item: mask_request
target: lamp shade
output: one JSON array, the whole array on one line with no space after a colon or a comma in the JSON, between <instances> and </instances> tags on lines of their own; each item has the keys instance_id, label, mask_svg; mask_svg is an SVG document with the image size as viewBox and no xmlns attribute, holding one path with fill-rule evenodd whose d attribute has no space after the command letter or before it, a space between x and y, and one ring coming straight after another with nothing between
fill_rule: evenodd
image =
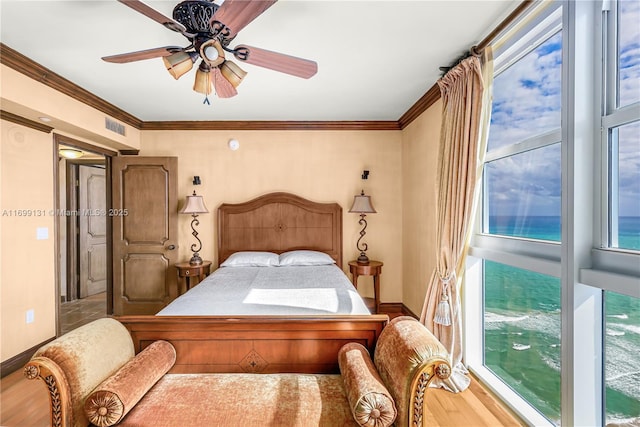
<instances>
[{"instance_id":1,"label":"lamp shade","mask_svg":"<svg viewBox=\"0 0 640 427\"><path fill-rule=\"evenodd\" d=\"M364 194L363 190L360 195L354 196L354 200L352 206L349 211L351 213L376 213L376 211L372 205L371 201L370 196Z\"/></svg>"},{"instance_id":2,"label":"lamp shade","mask_svg":"<svg viewBox=\"0 0 640 427\"><path fill-rule=\"evenodd\" d=\"M236 89L248 72L243 71L236 63L227 60L220 66L220 70L225 79L229 81Z\"/></svg>"},{"instance_id":3,"label":"lamp shade","mask_svg":"<svg viewBox=\"0 0 640 427\"><path fill-rule=\"evenodd\" d=\"M186 203L180 212L182 214L200 214L209 212L206 207L202 196L196 195L195 190L193 195L187 197Z\"/></svg>"},{"instance_id":4,"label":"lamp shade","mask_svg":"<svg viewBox=\"0 0 640 427\"><path fill-rule=\"evenodd\" d=\"M209 66L203 61L200 65L196 73L195 81L193 89L195 91L207 95L212 92L212 85L211 70Z\"/></svg>"},{"instance_id":5,"label":"lamp shade","mask_svg":"<svg viewBox=\"0 0 640 427\"><path fill-rule=\"evenodd\" d=\"M191 70L197 56L193 56L186 52L181 51L162 58L165 66L171 75L177 80L183 75Z\"/></svg>"}]
</instances>

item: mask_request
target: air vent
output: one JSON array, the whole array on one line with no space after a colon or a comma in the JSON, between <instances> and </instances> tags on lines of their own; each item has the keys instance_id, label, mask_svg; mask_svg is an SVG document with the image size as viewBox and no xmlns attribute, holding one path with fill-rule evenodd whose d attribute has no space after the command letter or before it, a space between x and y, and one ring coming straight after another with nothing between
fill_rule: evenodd
<instances>
[{"instance_id":1,"label":"air vent","mask_svg":"<svg viewBox=\"0 0 640 427\"><path fill-rule=\"evenodd\" d=\"M120 135L125 136L125 126L122 124L113 120L108 117L105 117L105 128Z\"/></svg>"}]
</instances>

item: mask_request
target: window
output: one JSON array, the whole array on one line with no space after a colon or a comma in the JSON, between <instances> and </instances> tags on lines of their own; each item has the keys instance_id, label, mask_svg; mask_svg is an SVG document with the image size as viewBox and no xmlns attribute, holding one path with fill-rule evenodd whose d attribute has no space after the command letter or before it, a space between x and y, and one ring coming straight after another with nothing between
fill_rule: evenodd
<instances>
[{"instance_id":1,"label":"window","mask_svg":"<svg viewBox=\"0 0 640 427\"><path fill-rule=\"evenodd\" d=\"M617 3L617 12L612 19L616 19L617 29L616 34L609 37L617 37L616 57L617 73L616 77L617 89L615 92L616 103L617 107L622 107L640 102L640 82L638 78L640 75L640 62L638 59L638 50L640 47L639 33L640 33L638 22L640 22L640 5L638 1L630 0L622 0Z\"/></svg>"},{"instance_id":2,"label":"window","mask_svg":"<svg viewBox=\"0 0 640 427\"><path fill-rule=\"evenodd\" d=\"M640 360L637 356L640 348L640 299L605 291L605 373L606 423L617 422L621 420L629 420L640 417Z\"/></svg>"},{"instance_id":3,"label":"window","mask_svg":"<svg viewBox=\"0 0 640 427\"><path fill-rule=\"evenodd\" d=\"M531 403L549 419L560 421L560 284L557 278L485 260L484 271L484 355L485 365L526 400Z\"/></svg>"},{"instance_id":4,"label":"window","mask_svg":"<svg viewBox=\"0 0 640 427\"><path fill-rule=\"evenodd\" d=\"M640 192L640 122L636 121L622 126L611 128L610 133L610 148L609 153L610 159L609 190L608 247L612 248L640 250L640 205L638 196Z\"/></svg>"},{"instance_id":5,"label":"window","mask_svg":"<svg viewBox=\"0 0 640 427\"><path fill-rule=\"evenodd\" d=\"M531 425L591 425L640 420L640 318L640 25L640 3L636 0L615 0L587 2L539 2L496 40L494 47L493 105L476 228L471 244L464 285L465 361L472 372L503 398Z\"/></svg>"},{"instance_id":6,"label":"window","mask_svg":"<svg viewBox=\"0 0 640 427\"><path fill-rule=\"evenodd\" d=\"M543 421L559 423L561 415L561 375L560 338L561 290L559 277L554 277L545 266L536 266L503 257L500 253L556 253L561 239L561 143L562 51L561 8L555 6L547 9L533 21L523 43L504 48L495 60L492 112L483 179L483 194L479 228L484 242L498 251L483 258L481 280L483 290L482 331L483 341L482 366L536 411ZM474 243L481 246L478 238Z\"/></svg>"}]
</instances>

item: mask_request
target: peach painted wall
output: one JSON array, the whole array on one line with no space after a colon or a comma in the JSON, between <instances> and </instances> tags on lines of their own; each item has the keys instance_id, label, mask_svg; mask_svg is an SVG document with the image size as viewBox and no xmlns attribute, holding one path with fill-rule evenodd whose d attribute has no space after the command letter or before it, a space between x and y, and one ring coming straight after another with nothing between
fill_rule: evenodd
<instances>
[{"instance_id":1,"label":"peach painted wall","mask_svg":"<svg viewBox=\"0 0 640 427\"><path fill-rule=\"evenodd\" d=\"M436 208L436 169L439 145L442 102L438 101L402 131L402 181L403 205L402 234L403 274L402 301L413 313L420 315L425 296L429 278L435 266Z\"/></svg>"},{"instance_id":2,"label":"peach painted wall","mask_svg":"<svg viewBox=\"0 0 640 427\"><path fill-rule=\"evenodd\" d=\"M368 254L371 259L378 259L384 262L381 293L381 302L402 302L402 230L401 131L146 131L142 135L140 156L178 156L179 195L183 198L194 190L203 195L210 214L202 216L198 232L203 241L202 257L215 261L216 225L215 209L223 202L242 202L273 191L291 192L317 202L337 202L343 207L343 264L348 274L348 261L357 258L356 243L360 230L358 215L348 213L354 197L363 188L370 195L377 214L367 215L368 227L365 239L369 246ZM190 216L180 215L180 258L186 260L191 256L189 246L195 241L190 233ZM359 291L365 296L373 296L371 279L363 277L360 281ZM240 148L236 151L229 150L227 143L232 137L240 141ZM202 186L192 186L193 175L201 176ZM363 181L360 177L364 169L370 170L369 180Z\"/></svg>"},{"instance_id":3,"label":"peach painted wall","mask_svg":"<svg viewBox=\"0 0 640 427\"><path fill-rule=\"evenodd\" d=\"M54 215L50 212L54 209L53 144L51 135L1 120L0 173L0 232L1 236L0 287L1 357L3 361L54 336L56 332L55 313L55 254ZM33 310L33 323L26 324L26 310Z\"/></svg>"},{"instance_id":4,"label":"peach painted wall","mask_svg":"<svg viewBox=\"0 0 640 427\"><path fill-rule=\"evenodd\" d=\"M4 65L0 65L1 97L1 105L3 110L37 122L44 115L52 120L46 124L54 128L57 133L63 134L98 145L116 150L125 149L139 149L140 130L124 124L126 136L122 136L105 128L105 119L108 115L36 81Z\"/></svg>"}]
</instances>

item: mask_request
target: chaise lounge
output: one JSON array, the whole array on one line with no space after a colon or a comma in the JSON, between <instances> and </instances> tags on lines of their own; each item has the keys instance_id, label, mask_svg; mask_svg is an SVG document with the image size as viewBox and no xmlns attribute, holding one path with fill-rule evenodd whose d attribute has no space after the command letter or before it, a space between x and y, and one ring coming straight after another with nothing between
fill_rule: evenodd
<instances>
[{"instance_id":1,"label":"chaise lounge","mask_svg":"<svg viewBox=\"0 0 640 427\"><path fill-rule=\"evenodd\" d=\"M447 352L426 328L413 318L400 316L390 321L378 338L373 361L366 347L354 342L344 345L337 354L340 374L276 373L168 373L176 361L176 351L169 341L157 340L135 355L133 341L127 328L113 318L100 319L62 336L39 349L25 368L26 378L43 380L49 390L52 426L291 426L423 426L426 407L424 393L432 377L448 378L450 371Z\"/></svg>"}]
</instances>

